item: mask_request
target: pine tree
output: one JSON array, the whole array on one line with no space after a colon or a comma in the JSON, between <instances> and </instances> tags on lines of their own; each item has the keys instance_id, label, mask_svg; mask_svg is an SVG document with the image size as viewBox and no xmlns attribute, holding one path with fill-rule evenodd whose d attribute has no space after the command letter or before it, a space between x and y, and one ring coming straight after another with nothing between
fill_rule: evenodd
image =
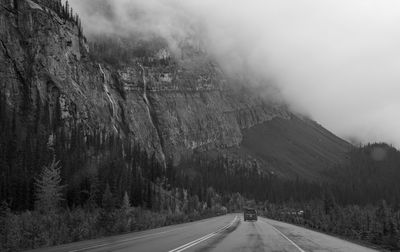
<instances>
[{"instance_id":1,"label":"pine tree","mask_svg":"<svg viewBox=\"0 0 400 252\"><path fill-rule=\"evenodd\" d=\"M13 0L13 5L14 9L18 10L19 9L18 6L19 8L18 0Z\"/></svg>"},{"instance_id":2,"label":"pine tree","mask_svg":"<svg viewBox=\"0 0 400 252\"><path fill-rule=\"evenodd\" d=\"M118 229L123 232L126 232L130 230L130 228L132 220L130 216L130 208L131 206L129 198L128 193L125 191L121 206L119 217L119 227Z\"/></svg>"},{"instance_id":3,"label":"pine tree","mask_svg":"<svg viewBox=\"0 0 400 252\"><path fill-rule=\"evenodd\" d=\"M39 176L35 180L35 195L36 199L35 204L35 209L45 213L55 212L63 199L63 195L62 192L65 186L66 185L61 185L60 169L59 165L59 161L55 161L54 158L51 164L43 167L41 172Z\"/></svg>"},{"instance_id":4,"label":"pine tree","mask_svg":"<svg viewBox=\"0 0 400 252\"><path fill-rule=\"evenodd\" d=\"M383 235L387 235L389 231L389 222L390 210L385 200L381 200L383 201L380 201L379 206L376 210L376 215L377 219L381 224L381 234Z\"/></svg>"},{"instance_id":5,"label":"pine tree","mask_svg":"<svg viewBox=\"0 0 400 252\"><path fill-rule=\"evenodd\" d=\"M64 16L65 14L64 18L66 19L69 19L70 13L69 3L70 2L66 1L65 6L65 13Z\"/></svg>"},{"instance_id":6,"label":"pine tree","mask_svg":"<svg viewBox=\"0 0 400 252\"><path fill-rule=\"evenodd\" d=\"M327 215L331 214L333 210L336 206L336 202L332 192L328 190L328 191L325 192L324 197L324 210Z\"/></svg>"},{"instance_id":7,"label":"pine tree","mask_svg":"<svg viewBox=\"0 0 400 252\"><path fill-rule=\"evenodd\" d=\"M0 207L0 218L3 217L7 216L7 214L11 212L7 202L6 201L2 201Z\"/></svg>"},{"instance_id":8,"label":"pine tree","mask_svg":"<svg viewBox=\"0 0 400 252\"><path fill-rule=\"evenodd\" d=\"M123 199L121 209L122 207L122 209L127 211L131 206L130 200L127 192L125 191Z\"/></svg>"},{"instance_id":9,"label":"pine tree","mask_svg":"<svg viewBox=\"0 0 400 252\"><path fill-rule=\"evenodd\" d=\"M109 184L107 182L106 188L103 194L102 201L102 207L98 220L98 224L99 228L103 229L106 233L113 233L115 230L115 225L117 217L114 210L115 204L114 198L112 193L111 192Z\"/></svg>"},{"instance_id":10,"label":"pine tree","mask_svg":"<svg viewBox=\"0 0 400 252\"><path fill-rule=\"evenodd\" d=\"M97 207L97 201L99 190L99 182L98 177L97 175L93 175L93 176L89 178L90 187L89 196L87 203L87 206L90 208L88 209L93 209Z\"/></svg>"},{"instance_id":11,"label":"pine tree","mask_svg":"<svg viewBox=\"0 0 400 252\"><path fill-rule=\"evenodd\" d=\"M115 204L113 196L111 192L109 184L107 184L103 195L102 202L102 206L106 211L110 211L114 208Z\"/></svg>"}]
</instances>

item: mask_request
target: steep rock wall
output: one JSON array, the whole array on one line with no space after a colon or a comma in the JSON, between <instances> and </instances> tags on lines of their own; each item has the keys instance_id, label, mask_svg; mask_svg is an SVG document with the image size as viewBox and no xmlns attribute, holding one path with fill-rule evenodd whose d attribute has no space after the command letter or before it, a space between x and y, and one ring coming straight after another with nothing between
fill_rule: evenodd
<instances>
[{"instance_id":1,"label":"steep rock wall","mask_svg":"<svg viewBox=\"0 0 400 252\"><path fill-rule=\"evenodd\" d=\"M276 117L288 118L292 115L277 105L267 104L261 99L239 88L232 88L229 80L203 52L197 52L178 59L171 55L167 47L160 47L150 53L150 56L134 58L130 63L118 68L93 60L90 56L88 46L74 24L61 18L55 13L43 5L28 0L19 2L18 7L12 5L14 1L3 1L0 13L0 94L3 114L2 121L16 136L19 146L36 137L50 149L62 138L63 147L73 149L73 138L79 137L89 157L95 159L104 158L109 151L106 147L97 153L90 148L97 138L100 144L111 138L117 138L139 146L150 155L154 153L161 164L171 159L177 165L183 156L190 156L194 150L202 151L237 146L242 140L242 130Z\"/></svg>"}]
</instances>

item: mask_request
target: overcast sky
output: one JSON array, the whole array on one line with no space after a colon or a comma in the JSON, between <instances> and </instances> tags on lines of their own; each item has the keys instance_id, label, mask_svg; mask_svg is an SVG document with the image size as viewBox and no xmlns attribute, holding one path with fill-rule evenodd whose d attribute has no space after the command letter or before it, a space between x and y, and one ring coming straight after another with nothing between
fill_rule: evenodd
<instances>
[{"instance_id":1,"label":"overcast sky","mask_svg":"<svg viewBox=\"0 0 400 252\"><path fill-rule=\"evenodd\" d=\"M80 13L87 33L126 33L132 31L150 31L161 35L172 41L185 37L187 32L193 32L187 25L185 19L202 24L202 36L208 50L224 64L235 62L233 68L247 67L278 87L286 101L293 110L306 114L336 134L347 139L356 138L364 143L372 141L384 141L400 147L400 1L396 0L154 0L111 0L107 18L95 11L93 6L103 0L71 0L71 5Z\"/></svg>"}]
</instances>

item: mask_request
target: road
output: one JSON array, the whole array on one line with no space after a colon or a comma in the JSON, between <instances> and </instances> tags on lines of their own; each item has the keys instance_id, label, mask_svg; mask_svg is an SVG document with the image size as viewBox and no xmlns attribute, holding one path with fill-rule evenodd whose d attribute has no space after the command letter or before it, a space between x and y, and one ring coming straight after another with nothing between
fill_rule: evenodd
<instances>
[{"instance_id":1,"label":"road","mask_svg":"<svg viewBox=\"0 0 400 252\"><path fill-rule=\"evenodd\" d=\"M362 252L377 251L327 235L292 225L260 217L257 222L244 222L241 214L231 214L200 221L139 232L94 240L73 243L56 247L34 250L44 252L104 252L108 251L127 252L153 252L161 251L165 252L198 251L247 251L251 252L260 251L268 251L275 252L279 251L296 252L312 251L319 252L326 251L331 252Z\"/></svg>"}]
</instances>

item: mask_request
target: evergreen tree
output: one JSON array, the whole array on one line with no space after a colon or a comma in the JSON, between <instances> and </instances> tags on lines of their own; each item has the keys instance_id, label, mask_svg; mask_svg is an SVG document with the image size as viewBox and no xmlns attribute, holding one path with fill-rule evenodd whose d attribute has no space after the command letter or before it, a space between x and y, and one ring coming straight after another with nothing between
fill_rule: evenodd
<instances>
[{"instance_id":1,"label":"evergreen tree","mask_svg":"<svg viewBox=\"0 0 400 252\"><path fill-rule=\"evenodd\" d=\"M115 226L117 219L117 217L114 210L115 204L114 198L112 193L111 192L109 184L107 182L106 187L106 188L103 194L102 201L102 208L99 215L98 222L99 228L103 229L106 233L113 233L115 230Z\"/></svg>"},{"instance_id":2,"label":"evergreen tree","mask_svg":"<svg viewBox=\"0 0 400 252\"><path fill-rule=\"evenodd\" d=\"M110 188L109 184L107 182L106 188L103 195L102 200L102 205L103 209L107 211L111 211L114 207L115 206L115 202L112 194Z\"/></svg>"},{"instance_id":3,"label":"evergreen tree","mask_svg":"<svg viewBox=\"0 0 400 252\"><path fill-rule=\"evenodd\" d=\"M125 210L128 210L131 206L130 200L127 192L125 191L123 199L121 208Z\"/></svg>"},{"instance_id":4,"label":"evergreen tree","mask_svg":"<svg viewBox=\"0 0 400 252\"><path fill-rule=\"evenodd\" d=\"M65 19L68 19L70 15L70 12L69 3L70 2L66 1L65 6Z\"/></svg>"},{"instance_id":5,"label":"evergreen tree","mask_svg":"<svg viewBox=\"0 0 400 252\"><path fill-rule=\"evenodd\" d=\"M334 197L331 191L326 191L324 195L324 210L327 215L331 214L333 210L336 206L335 198Z\"/></svg>"},{"instance_id":6,"label":"evergreen tree","mask_svg":"<svg viewBox=\"0 0 400 252\"><path fill-rule=\"evenodd\" d=\"M66 185L61 185L60 169L59 165L59 161L56 162L54 158L51 164L43 167L41 172L39 176L35 180L35 194L36 198L35 205L35 209L45 213L55 212L63 199L63 195L62 192L65 186Z\"/></svg>"},{"instance_id":7,"label":"evergreen tree","mask_svg":"<svg viewBox=\"0 0 400 252\"><path fill-rule=\"evenodd\" d=\"M97 175L93 175L93 176L89 178L90 188L88 201L87 199L87 206L90 208L88 209L93 209L97 207L97 202L99 190L99 182L98 177Z\"/></svg>"},{"instance_id":8,"label":"evergreen tree","mask_svg":"<svg viewBox=\"0 0 400 252\"><path fill-rule=\"evenodd\" d=\"M6 216L8 212L9 214L10 210L10 209L6 201L2 201L1 205L0 206L0 218Z\"/></svg>"}]
</instances>

